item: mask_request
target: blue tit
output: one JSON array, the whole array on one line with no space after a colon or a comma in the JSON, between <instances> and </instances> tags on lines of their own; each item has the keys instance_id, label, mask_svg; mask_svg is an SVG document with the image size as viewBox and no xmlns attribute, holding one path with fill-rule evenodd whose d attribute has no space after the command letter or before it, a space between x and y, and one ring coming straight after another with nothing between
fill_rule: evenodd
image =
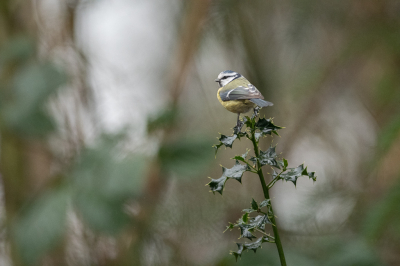
<instances>
[{"instance_id":1,"label":"blue tit","mask_svg":"<svg viewBox=\"0 0 400 266\"><path fill-rule=\"evenodd\" d=\"M239 127L241 123L239 117L240 119L240 113L245 113L256 107L263 107L272 106L273 103L263 100L264 99L263 95L259 92L257 88L248 81L245 77L238 73L230 70L227 70L220 73L215 81L219 84L220 87L217 93L217 97L220 103L229 111L238 114L237 121L237 126Z\"/></svg>"}]
</instances>

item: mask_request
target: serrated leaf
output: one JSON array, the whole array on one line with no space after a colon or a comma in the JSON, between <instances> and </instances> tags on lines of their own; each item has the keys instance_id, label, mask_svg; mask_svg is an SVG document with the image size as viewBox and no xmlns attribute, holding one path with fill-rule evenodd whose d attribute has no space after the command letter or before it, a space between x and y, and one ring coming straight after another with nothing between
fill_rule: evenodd
<instances>
[{"instance_id":1,"label":"serrated leaf","mask_svg":"<svg viewBox=\"0 0 400 266\"><path fill-rule=\"evenodd\" d=\"M242 211L247 213L251 213L257 211L253 209L243 209Z\"/></svg>"},{"instance_id":2,"label":"serrated leaf","mask_svg":"<svg viewBox=\"0 0 400 266\"><path fill-rule=\"evenodd\" d=\"M247 164L249 163L245 160L250 150L247 150L246 153L243 154L239 156L240 155L235 156L233 159L243 162L245 162Z\"/></svg>"},{"instance_id":3,"label":"serrated leaf","mask_svg":"<svg viewBox=\"0 0 400 266\"><path fill-rule=\"evenodd\" d=\"M235 224L229 222L229 224L225 230L224 232L230 229L233 229L235 225Z\"/></svg>"},{"instance_id":4,"label":"serrated leaf","mask_svg":"<svg viewBox=\"0 0 400 266\"><path fill-rule=\"evenodd\" d=\"M212 181L211 182L207 184L210 188L213 193L216 192L220 193L222 196L222 192L224 188L225 183L228 178L225 176L220 177L222 178L216 179L212 179Z\"/></svg>"},{"instance_id":5,"label":"serrated leaf","mask_svg":"<svg viewBox=\"0 0 400 266\"><path fill-rule=\"evenodd\" d=\"M231 254L235 256L236 262L237 260L238 259L236 258L241 257L241 255L244 249L244 245L240 243L236 243L238 247L238 251L236 252L231 252Z\"/></svg>"},{"instance_id":6,"label":"serrated leaf","mask_svg":"<svg viewBox=\"0 0 400 266\"><path fill-rule=\"evenodd\" d=\"M232 147L234 141L237 137L237 135L235 134L231 136L220 135L222 136L219 139L219 141L227 147L233 148Z\"/></svg>"},{"instance_id":7,"label":"serrated leaf","mask_svg":"<svg viewBox=\"0 0 400 266\"><path fill-rule=\"evenodd\" d=\"M212 146L215 150L215 155L216 155L219 149L223 144L221 143L217 144L215 144Z\"/></svg>"},{"instance_id":8,"label":"serrated leaf","mask_svg":"<svg viewBox=\"0 0 400 266\"><path fill-rule=\"evenodd\" d=\"M253 199L252 198L251 206L253 210L258 210L259 207L258 206L257 202Z\"/></svg>"},{"instance_id":9,"label":"serrated leaf","mask_svg":"<svg viewBox=\"0 0 400 266\"><path fill-rule=\"evenodd\" d=\"M262 166L266 165L270 165L279 169L280 169L280 167L276 159L277 155L275 149L277 147L270 147L269 149L265 151L266 152L260 151L260 153L259 160Z\"/></svg>"},{"instance_id":10,"label":"serrated leaf","mask_svg":"<svg viewBox=\"0 0 400 266\"><path fill-rule=\"evenodd\" d=\"M254 128L255 124L256 124L255 119L254 117L251 118L247 116L245 116L246 121L245 119L244 121L245 125L250 128Z\"/></svg>"},{"instance_id":11,"label":"serrated leaf","mask_svg":"<svg viewBox=\"0 0 400 266\"><path fill-rule=\"evenodd\" d=\"M235 179L240 182L241 182L241 178L244 172L250 169L249 168L247 165L244 165L240 164L238 160L236 160L236 163L232 168L228 169L223 167L223 176L227 176L226 177Z\"/></svg>"},{"instance_id":12,"label":"serrated leaf","mask_svg":"<svg viewBox=\"0 0 400 266\"><path fill-rule=\"evenodd\" d=\"M250 219L249 221L249 225L253 227L251 228L258 228L262 230L264 230L265 223L266 224L272 224L272 223L269 218L268 215L259 215L255 217Z\"/></svg>"},{"instance_id":13,"label":"serrated leaf","mask_svg":"<svg viewBox=\"0 0 400 266\"><path fill-rule=\"evenodd\" d=\"M255 138L258 143L259 139L264 135L260 132L256 132L255 134Z\"/></svg>"},{"instance_id":14,"label":"serrated leaf","mask_svg":"<svg viewBox=\"0 0 400 266\"><path fill-rule=\"evenodd\" d=\"M281 174L280 177L286 181L290 181L294 183L295 187L298 177L302 176L302 173L304 169L304 165L303 164L295 168L289 168L287 172Z\"/></svg>"},{"instance_id":15,"label":"serrated leaf","mask_svg":"<svg viewBox=\"0 0 400 266\"><path fill-rule=\"evenodd\" d=\"M240 182L241 184L241 179L244 172L250 170L249 166L240 164L238 160L237 159L235 164L232 168L228 169L229 168L222 167L222 172L223 170L222 176L218 179L212 179L212 181L208 184L213 192L219 192L222 196L222 193L225 183L227 179L234 179Z\"/></svg>"},{"instance_id":16,"label":"serrated leaf","mask_svg":"<svg viewBox=\"0 0 400 266\"><path fill-rule=\"evenodd\" d=\"M255 127L264 135L268 134L269 136L274 130L275 132L274 133L278 135L279 134L275 131L281 129L283 128L275 125L274 125L271 119L260 118L255 124Z\"/></svg>"},{"instance_id":17,"label":"serrated leaf","mask_svg":"<svg viewBox=\"0 0 400 266\"><path fill-rule=\"evenodd\" d=\"M256 252L257 249L261 247L262 243L268 242L270 243L274 243L275 241L273 237L269 236L264 236L262 237L261 237L255 241L250 243L236 243L238 247L238 250L235 252L232 251L230 254L231 254L235 257L236 261L239 256L240 258L244 250L251 250L255 252Z\"/></svg>"},{"instance_id":18,"label":"serrated leaf","mask_svg":"<svg viewBox=\"0 0 400 266\"><path fill-rule=\"evenodd\" d=\"M288 166L288 162L284 157L283 159L283 165L284 163L283 167L283 171L287 171L286 170Z\"/></svg>"},{"instance_id":19,"label":"serrated leaf","mask_svg":"<svg viewBox=\"0 0 400 266\"><path fill-rule=\"evenodd\" d=\"M259 208L262 208L267 206L270 205L270 199L266 199L259 204Z\"/></svg>"},{"instance_id":20,"label":"serrated leaf","mask_svg":"<svg viewBox=\"0 0 400 266\"><path fill-rule=\"evenodd\" d=\"M308 176L315 181L316 181L316 179L315 172L311 172L309 173L307 172L307 168L304 168L304 164L302 164L295 168L288 168L287 172L280 174L280 177L286 181L290 181L294 183L295 187L296 185L297 180L301 175Z\"/></svg>"},{"instance_id":21,"label":"serrated leaf","mask_svg":"<svg viewBox=\"0 0 400 266\"><path fill-rule=\"evenodd\" d=\"M238 135L236 134L231 135L233 136L228 136L221 134L220 138L219 139L220 142L221 143L211 146L215 148L215 154L217 154L219 148L223 145L226 147L232 148L233 143L238 137Z\"/></svg>"},{"instance_id":22,"label":"serrated leaf","mask_svg":"<svg viewBox=\"0 0 400 266\"><path fill-rule=\"evenodd\" d=\"M249 214L247 213L245 213L238 222L238 224L248 223L246 222L248 222L248 218Z\"/></svg>"},{"instance_id":23,"label":"serrated leaf","mask_svg":"<svg viewBox=\"0 0 400 266\"><path fill-rule=\"evenodd\" d=\"M247 239L252 240L253 238L257 238L252 234L253 229L254 231L254 226L247 224L238 224L239 229L240 227L241 233L240 238L249 238Z\"/></svg>"},{"instance_id":24,"label":"serrated leaf","mask_svg":"<svg viewBox=\"0 0 400 266\"><path fill-rule=\"evenodd\" d=\"M249 160L253 162L254 166L257 164L257 158L255 157L251 157Z\"/></svg>"},{"instance_id":25,"label":"serrated leaf","mask_svg":"<svg viewBox=\"0 0 400 266\"><path fill-rule=\"evenodd\" d=\"M242 154L240 157L244 159L246 159L247 156L250 150L247 150L246 153Z\"/></svg>"},{"instance_id":26,"label":"serrated leaf","mask_svg":"<svg viewBox=\"0 0 400 266\"><path fill-rule=\"evenodd\" d=\"M271 238L267 236L264 236L251 243L245 243L244 246L247 250L253 250L255 253L257 249L260 248L262 243L266 242L270 242L271 240ZM273 239L272 241L274 241Z\"/></svg>"},{"instance_id":27,"label":"serrated leaf","mask_svg":"<svg viewBox=\"0 0 400 266\"><path fill-rule=\"evenodd\" d=\"M271 175L272 175L273 179L275 179L278 175L278 174L273 168L272 171L273 171Z\"/></svg>"}]
</instances>

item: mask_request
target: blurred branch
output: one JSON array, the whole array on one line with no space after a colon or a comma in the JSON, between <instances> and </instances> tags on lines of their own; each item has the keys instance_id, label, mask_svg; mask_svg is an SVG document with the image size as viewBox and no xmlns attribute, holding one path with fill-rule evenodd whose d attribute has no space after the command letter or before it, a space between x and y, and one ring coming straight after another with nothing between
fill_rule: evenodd
<instances>
[{"instance_id":1,"label":"blurred branch","mask_svg":"<svg viewBox=\"0 0 400 266\"><path fill-rule=\"evenodd\" d=\"M169 89L171 98L170 106L175 110L177 109L179 100L184 88L184 83L189 71L199 43L201 39L203 30L203 26L208 14L211 1L198 0L189 2L182 24L181 36L180 36L176 46L177 48L175 58L170 75L170 85ZM131 265L133 259L137 265L141 265L142 249L145 242L144 240L150 233L151 227L149 225L158 202L164 191L167 184L168 177L161 167L159 158L155 158L151 165L151 170L147 177L147 186L144 193L146 197L142 202L142 211L138 218L136 226L133 230L136 237L131 245L130 251L130 255L120 254L119 260L126 265ZM165 127L164 134L160 143L161 146L168 142L170 138L176 134L173 124Z\"/></svg>"}]
</instances>

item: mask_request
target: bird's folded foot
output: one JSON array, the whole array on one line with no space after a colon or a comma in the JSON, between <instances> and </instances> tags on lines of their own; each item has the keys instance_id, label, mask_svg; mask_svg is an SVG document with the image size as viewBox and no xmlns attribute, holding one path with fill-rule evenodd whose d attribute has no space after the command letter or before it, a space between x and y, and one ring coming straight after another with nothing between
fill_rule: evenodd
<instances>
[{"instance_id":1,"label":"bird's folded foot","mask_svg":"<svg viewBox=\"0 0 400 266\"><path fill-rule=\"evenodd\" d=\"M237 125L233 128L234 132L234 134L238 134L240 133L243 126L244 126L244 122L243 122L239 120L237 121Z\"/></svg>"},{"instance_id":2,"label":"bird's folded foot","mask_svg":"<svg viewBox=\"0 0 400 266\"><path fill-rule=\"evenodd\" d=\"M258 117L259 111L261 108L257 106L254 108L254 112L252 116L252 119L256 117L257 115Z\"/></svg>"}]
</instances>

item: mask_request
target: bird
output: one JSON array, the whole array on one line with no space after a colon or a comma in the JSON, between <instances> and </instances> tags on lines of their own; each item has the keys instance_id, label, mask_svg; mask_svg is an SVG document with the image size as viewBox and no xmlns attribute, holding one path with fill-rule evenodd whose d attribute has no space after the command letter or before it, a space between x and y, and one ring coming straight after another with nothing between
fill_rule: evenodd
<instances>
[{"instance_id":1,"label":"bird","mask_svg":"<svg viewBox=\"0 0 400 266\"><path fill-rule=\"evenodd\" d=\"M273 106L273 103L263 100L264 98L258 89L248 81L245 77L238 73L234 71L230 70L225 70L219 74L215 82L218 82L220 88L218 90L217 95L218 101L222 104L224 108L231 112L238 114L237 119L237 127L241 129L242 124L240 121L240 114L245 113L253 109L254 109L255 114L257 106L261 108L264 107Z\"/></svg>"}]
</instances>

